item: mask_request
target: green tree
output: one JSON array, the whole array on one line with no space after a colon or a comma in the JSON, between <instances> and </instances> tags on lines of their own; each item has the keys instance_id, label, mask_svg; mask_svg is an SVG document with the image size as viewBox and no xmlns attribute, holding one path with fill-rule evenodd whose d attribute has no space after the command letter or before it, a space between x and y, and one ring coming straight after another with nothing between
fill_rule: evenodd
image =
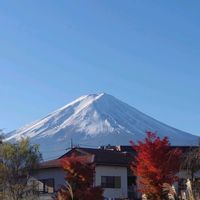
<instances>
[{"instance_id":1,"label":"green tree","mask_svg":"<svg viewBox=\"0 0 200 200\"><path fill-rule=\"evenodd\" d=\"M3 142L4 136L3 131L4 130L0 129L0 146Z\"/></svg>"},{"instance_id":2,"label":"green tree","mask_svg":"<svg viewBox=\"0 0 200 200\"><path fill-rule=\"evenodd\" d=\"M5 142L0 145L0 184L0 190L4 200L20 200L25 199L29 195L32 190L31 184L29 184L30 176L31 171L37 166L41 159L41 154L40 154L38 145L31 145L28 139L23 139L18 142L14 143L15 144Z\"/></svg>"}]
</instances>

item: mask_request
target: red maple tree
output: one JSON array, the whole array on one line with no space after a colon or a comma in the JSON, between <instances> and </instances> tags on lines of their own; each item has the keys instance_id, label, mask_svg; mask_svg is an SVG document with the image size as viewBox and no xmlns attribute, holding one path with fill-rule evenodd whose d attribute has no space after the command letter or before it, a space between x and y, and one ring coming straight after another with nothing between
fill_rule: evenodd
<instances>
[{"instance_id":1,"label":"red maple tree","mask_svg":"<svg viewBox=\"0 0 200 200\"><path fill-rule=\"evenodd\" d=\"M137 155L134 161L131 165L131 169L134 174L138 177L140 185L140 192L146 194L149 199L160 200L161 196L162 188L163 183L167 183L171 185L176 181L178 177L176 175L180 168L180 159L182 153L180 149L176 148L177 149L172 149L169 141L167 137L161 139L155 135L157 134L151 132L147 132L147 136L144 142L139 141L137 145L131 141L132 146L135 151L136 149Z\"/></svg>"},{"instance_id":2,"label":"red maple tree","mask_svg":"<svg viewBox=\"0 0 200 200\"><path fill-rule=\"evenodd\" d=\"M72 155L72 156L64 158L61 161L63 168L66 172L66 176L65 179L67 183L67 185L62 187L58 192L56 196L56 200L72 200L70 199L77 200L103 200L103 190L101 187L97 186L93 186L94 170L95 170L94 165L91 161L92 156L80 156Z\"/></svg>"}]
</instances>

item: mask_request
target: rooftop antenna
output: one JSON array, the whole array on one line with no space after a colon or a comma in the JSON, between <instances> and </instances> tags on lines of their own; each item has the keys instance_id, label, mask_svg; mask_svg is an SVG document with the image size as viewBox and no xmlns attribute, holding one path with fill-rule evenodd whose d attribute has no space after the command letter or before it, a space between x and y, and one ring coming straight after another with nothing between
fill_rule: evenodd
<instances>
[{"instance_id":1,"label":"rooftop antenna","mask_svg":"<svg viewBox=\"0 0 200 200\"><path fill-rule=\"evenodd\" d=\"M71 149L73 149L73 145L74 147L73 142L72 138L71 137Z\"/></svg>"}]
</instances>

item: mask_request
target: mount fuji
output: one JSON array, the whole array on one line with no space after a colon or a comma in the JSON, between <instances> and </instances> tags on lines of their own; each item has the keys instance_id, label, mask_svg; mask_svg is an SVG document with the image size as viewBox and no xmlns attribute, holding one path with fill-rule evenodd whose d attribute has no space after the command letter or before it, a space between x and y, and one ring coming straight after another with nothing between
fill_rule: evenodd
<instances>
[{"instance_id":1,"label":"mount fuji","mask_svg":"<svg viewBox=\"0 0 200 200\"><path fill-rule=\"evenodd\" d=\"M129 145L129 141L132 140L137 141L143 139L146 135L145 133L147 130L158 133L156 134L161 137L168 136L172 145L196 145L198 142L198 137L180 130L173 128L150 117L125 103L108 94L102 93L100 94L94 94L83 96L41 119L14 131L8 135L6 140L13 141L28 137L31 141L33 143L39 144L44 159L51 159L62 155L70 146L72 142L76 145L88 147L96 147L109 144L114 145Z\"/></svg>"}]
</instances>

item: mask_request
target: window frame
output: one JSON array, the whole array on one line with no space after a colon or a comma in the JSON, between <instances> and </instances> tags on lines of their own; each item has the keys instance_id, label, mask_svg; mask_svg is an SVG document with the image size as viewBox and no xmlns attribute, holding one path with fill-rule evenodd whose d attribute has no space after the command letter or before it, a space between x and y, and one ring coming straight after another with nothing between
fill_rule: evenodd
<instances>
[{"instance_id":1,"label":"window frame","mask_svg":"<svg viewBox=\"0 0 200 200\"><path fill-rule=\"evenodd\" d=\"M121 187L121 176L101 176L101 186L102 188L115 189L120 189ZM104 178L104 182L103 180Z\"/></svg>"}]
</instances>

